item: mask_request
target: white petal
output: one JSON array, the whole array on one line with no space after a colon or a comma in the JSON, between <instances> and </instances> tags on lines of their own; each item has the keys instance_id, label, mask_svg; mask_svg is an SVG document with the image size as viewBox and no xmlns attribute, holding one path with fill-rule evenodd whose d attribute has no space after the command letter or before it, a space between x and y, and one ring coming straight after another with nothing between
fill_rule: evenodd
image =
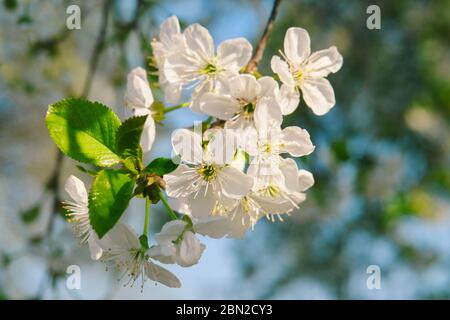
<instances>
[{"instance_id":1,"label":"white petal","mask_svg":"<svg viewBox=\"0 0 450 320\"><path fill-rule=\"evenodd\" d=\"M153 118L149 109L139 108L133 110L133 114L136 116L148 115L147 117L141 137L140 145L141 145L143 152L147 152L151 150L155 137L156 132L155 131L155 122Z\"/></svg>"},{"instance_id":2,"label":"white petal","mask_svg":"<svg viewBox=\"0 0 450 320\"><path fill-rule=\"evenodd\" d=\"M260 195L254 195L253 197L257 202L265 213L270 214L277 214L286 213L293 210L295 207L293 203L288 200L284 198L278 197L271 198L267 197L264 197Z\"/></svg>"},{"instance_id":3,"label":"white petal","mask_svg":"<svg viewBox=\"0 0 450 320\"><path fill-rule=\"evenodd\" d=\"M200 103L200 108L202 112L213 117L225 120L232 118L235 114L241 110L241 107L237 100L232 97L210 92L203 94Z\"/></svg>"},{"instance_id":4,"label":"white petal","mask_svg":"<svg viewBox=\"0 0 450 320\"><path fill-rule=\"evenodd\" d=\"M147 252L152 259L157 260L165 264L171 264L175 263L176 248L175 247L171 242L170 244L166 244L162 245L159 244L151 247Z\"/></svg>"},{"instance_id":5,"label":"white petal","mask_svg":"<svg viewBox=\"0 0 450 320\"><path fill-rule=\"evenodd\" d=\"M297 66L302 63L305 59L309 57L311 51L310 48L310 38L308 32L304 29L296 27L292 27L287 30L284 40L284 52L288 59L292 62Z\"/></svg>"},{"instance_id":6,"label":"white petal","mask_svg":"<svg viewBox=\"0 0 450 320\"><path fill-rule=\"evenodd\" d=\"M202 139L201 135L193 131L185 129L176 129L172 134L171 140L173 149L176 154L180 156L183 161L193 164L197 164L202 162L203 152L202 143Z\"/></svg>"},{"instance_id":7,"label":"white petal","mask_svg":"<svg viewBox=\"0 0 450 320\"><path fill-rule=\"evenodd\" d=\"M282 85L279 92L278 99L279 104L283 115L287 115L290 114L295 111L299 104L300 100L300 93L298 89L292 86L286 85L287 84L282 84Z\"/></svg>"},{"instance_id":8,"label":"white petal","mask_svg":"<svg viewBox=\"0 0 450 320\"><path fill-rule=\"evenodd\" d=\"M262 97L268 96L266 97L276 98L278 94L279 90L278 84L272 77L266 76L260 77L257 81L261 88L259 95Z\"/></svg>"},{"instance_id":9,"label":"white petal","mask_svg":"<svg viewBox=\"0 0 450 320\"><path fill-rule=\"evenodd\" d=\"M83 182L78 178L72 175L70 175L65 184L65 190L67 193L72 199L76 203L87 207L88 203L88 196L86 188Z\"/></svg>"},{"instance_id":10,"label":"white petal","mask_svg":"<svg viewBox=\"0 0 450 320\"><path fill-rule=\"evenodd\" d=\"M135 232L127 225L118 221L115 226L100 240L105 249L105 243L107 243L106 247L117 247L123 249L133 249L140 248L140 243L138 238Z\"/></svg>"},{"instance_id":11,"label":"white petal","mask_svg":"<svg viewBox=\"0 0 450 320\"><path fill-rule=\"evenodd\" d=\"M322 115L328 112L335 104L335 98L333 89L331 85L327 79L323 78L317 79L305 79L301 84L301 89L304 99L306 103L313 111L317 115Z\"/></svg>"},{"instance_id":12,"label":"white petal","mask_svg":"<svg viewBox=\"0 0 450 320\"><path fill-rule=\"evenodd\" d=\"M279 104L273 99L269 98L263 98L256 104L256 109L254 113L254 119L256 128L260 134L267 137L268 134L271 128L280 128L282 121L282 115Z\"/></svg>"},{"instance_id":13,"label":"white petal","mask_svg":"<svg viewBox=\"0 0 450 320\"><path fill-rule=\"evenodd\" d=\"M293 76L290 71L289 66L289 65L278 56L273 56L271 60L271 68L273 72L277 74L282 82L290 86L295 86L295 81Z\"/></svg>"},{"instance_id":14,"label":"white petal","mask_svg":"<svg viewBox=\"0 0 450 320\"><path fill-rule=\"evenodd\" d=\"M294 192L298 192L299 190L298 168L296 163L294 159L289 158L285 158L282 162L280 166L280 169L284 177L284 182L285 188L289 191Z\"/></svg>"},{"instance_id":15,"label":"white petal","mask_svg":"<svg viewBox=\"0 0 450 320\"><path fill-rule=\"evenodd\" d=\"M230 39L223 42L218 46L217 51L217 55L219 62L220 66L225 68L228 70L236 73L249 62L252 54L252 47L248 40L244 38L237 38L233 39Z\"/></svg>"},{"instance_id":16,"label":"white petal","mask_svg":"<svg viewBox=\"0 0 450 320\"><path fill-rule=\"evenodd\" d=\"M166 183L166 192L168 196L173 198L184 197L189 196L197 190L195 185L199 178L199 174L197 173L195 169L190 168L183 164L180 164L175 171L168 174L164 175L164 179Z\"/></svg>"},{"instance_id":17,"label":"white petal","mask_svg":"<svg viewBox=\"0 0 450 320\"><path fill-rule=\"evenodd\" d=\"M167 39L169 42L172 37L177 35L180 34L180 27L179 22L177 16L173 15L172 15L161 23L160 28L159 36L161 41L163 41Z\"/></svg>"},{"instance_id":18,"label":"white petal","mask_svg":"<svg viewBox=\"0 0 450 320\"><path fill-rule=\"evenodd\" d=\"M231 96L238 99L242 99L248 102L252 102L256 100L256 99L260 94L261 90L261 86L254 76L249 74L243 74L236 76L229 79L229 88Z\"/></svg>"},{"instance_id":19,"label":"white petal","mask_svg":"<svg viewBox=\"0 0 450 320\"><path fill-rule=\"evenodd\" d=\"M154 281L158 282L172 288L177 288L181 287L181 284L179 280L176 276L166 269L162 267L151 262L149 262L145 264L145 270L147 277Z\"/></svg>"},{"instance_id":20,"label":"white petal","mask_svg":"<svg viewBox=\"0 0 450 320\"><path fill-rule=\"evenodd\" d=\"M233 158L235 154L236 149L239 143L238 141L238 137L233 130L227 129L216 129L212 131L204 132L210 134L208 143L207 148L207 158L203 160L209 163L213 163L222 166L229 163Z\"/></svg>"},{"instance_id":21,"label":"white petal","mask_svg":"<svg viewBox=\"0 0 450 320\"><path fill-rule=\"evenodd\" d=\"M96 260L100 259L103 253L103 250L100 244L96 235L94 234L88 239L88 243L91 259Z\"/></svg>"},{"instance_id":22,"label":"white petal","mask_svg":"<svg viewBox=\"0 0 450 320\"><path fill-rule=\"evenodd\" d=\"M178 103L181 97L182 91L182 87L180 84L166 83L166 84L162 86L162 87L164 91L164 98L166 102L170 104L174 104Z\"/></svg>"},{"instance_id":23,"label":"white petal","mask_svg":"<svg viewBox=\"0 0 450 320\"><path fill-rule=\"evenodd\" d=\"M228 217L222 216L215 217L210 217L203 219L195 220L194 218L193 225L194 231L202 235L217 239L226 236L230 231L230 221Z\"/></svg>"},{"instance_id":24,"label":"white petal","mask_svg":"<svg viewBox=\"0 0 450 320\"><path fill-rule=\"evenodd\" d=\"M189 55L182 51L181 52L177 52L167 57L164 62L163 66L163 70L159 71L164 74L164 76L168 83L179 84L187 84L197 79L199 74L199 70L203 67L204 61L200 58L194 55Z\"/></svg>"},{"instance_id":25,"label":"white petal","mask_svg":"<svg viewBox=\"0 0 450 320\"><path fill-rule=\"evenodd\" d=\"M194 233L190 231L186 231L183 235L183 238L178 248L177 253L177 262L180 266L184 267L188 267L198 263L199 259L200 259L205 247L197 238Z\"/></svg>"},{"instance_id":26,"label":"white petal","mask_svg":"<svg viewBox=\"0 0 450 320\"><path fill-rule=\"evenodd\" d=\"M189 106L192 111L198 113L202 113L201 106L201 101L204 95L209 92L212 92L214 88L215 82L212 80L208 78L204 78L195 88L194 92L192 94L192 101L190 105Z\"/></svg>"},{"instance_id":27,"label":"white petal","mask_svg":"<svg viewBox=\"0 0 450 320\"><path fill-rule=\"evenodd\" d=\"M169 198L168 201L172 209L180 213L188 215L191 215L191 211L189 207L188 200L189 199L185 198L179 197L181 198Z\"/></svg>"},{"instance_id":28,"label":"white petal","mask_svg":"<svg viewBox=\"0 0 450 320\"><path fill-rule=\"evenodd\" d=\"M233 199L239 199L246 195L249 192L253 185L253 179L235 168L231 167L224 167L218 174L222 192L226 196Z\"/></svg>"},{"instance_id":29,"label":"white petal","mask_svg":"<svg viewBox=\"0 0 450 320\"><path fill-rule=\"evenodd\" d=\"M303 169L299 171L298 176L299 191L305 191L314 185L314 180L313 175L309 172Z\"/></svg>"},{"instance_id":30,"label":"white petal","mask_svg":"<svg viewBox=\"0 0 450 320\"><path fill-rule=\"evenodd\" d=\"M152 104L154 100L147 78L146 72L143 68L139 67L134 69L128 74L127 79L127 89L125 95L125 105L131 108L149 108Z\"/></svg>"},{"instance_id":31,"label":"white petal","mask_svg":"<svg viewBox=\"0 0 450 320\"><path fill-rule=\"evenodd\" d=\"M218 195L212 188L210 185L209 188L203 187L199 190L196 196L189 198L189 205L191 209L191 213L193 217L200 219L206 218L210 216L211 212L216 204Z\"/></svg>"},{"instance_id":32,"label":"white petal","mask_svg":"<svg viewBox=\"0 0 450 320\"><path fill-rule=\"evenodd\" d=\"M322 78L327 76L331 73L337 72L342 66L343 62L343 58L335 46L333 46L327 49L318 51L312 54L309 58L306 64L305 68L305 72L307 72L308 76L315 78Z\"/></svg>"},{"instance_id":33,"label":"white petal","mask_svg":"<svg viewBox=\"0 0 450 320\"><path fill-rule=\"evenodd\" d=\"M160 232L155 234L155 240L160 244L169 244L176 240L182 233L185 228L187 224L185 221L179 220L174 220L167 222L162 228Z\"/></svg>"},{"instance_id":34,"label":"white petal","mask_svg":"<svg viewBox=\"0 0 450 320\"><path fill-rule=\"evenodd\" d=\"M287 152L293 156L296 157L307 155L313 152L314 148L315 148L310 139L309 133L304 129L294 126L283 128L282 133L282 139L284 146L284 151Z\"/></svg>"},{"instance_id":35,"label":"white petal","mask_svg":"<svg viewBox=\"0 0 450 320\"><path fill-rule=\"evenodd\" d=\"M184 33L185 38L188 49L207 61L214 55L214 43L212 38L208 30L199 24L195 23L187 27Z\"/></svg>"}]
</instances>

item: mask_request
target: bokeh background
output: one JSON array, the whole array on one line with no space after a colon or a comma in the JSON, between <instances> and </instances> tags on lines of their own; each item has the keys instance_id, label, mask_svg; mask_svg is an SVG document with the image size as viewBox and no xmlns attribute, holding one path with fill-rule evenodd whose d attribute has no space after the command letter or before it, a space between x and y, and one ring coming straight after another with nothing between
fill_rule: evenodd
<instances>
[{"instance_id":1,"label":"bokeh background","mask_svg":"<svg viewBox=\"0 0 450 320\"><path fill-rule=\"evenodd\" d=\"M123 115L123 95L127 71L136 66L145 66L150 52L149 42L164 19L175 13L184 26L197 21L207 27L217 43L232 37L245 36L256 46L272 7L272 0L112 1L2 0L0 4L0 299L88 299L209 298L334 299L385 299L450 298L450 42L450 2L417 0L379 1L327 1L297 0L283 1L259 71L270 75L269 60L281 48L285 30L292 25L306 28L311 35L313 51L335 45L344 57L343 69L329 78L335 90L337 104L326 116L316 117L303 103L284 123L307 128L317 148L313 154L302 159L300 165L313 172L316 182L303 206L282 223L261 222L242 240L201 240L208 246L200 263L191 268L170 267L183 281L182 289L170 289L148 283L142 294L139 288L124 288L113 271L106 272L103 264L90 261L87 247L78 246L54 201L65 197L61 185L70 174L76 173L89 183L89 177L77 171L72 160L65 158L60 162L54 145L47 133L44 122L47 105L65 97L85 95L112 107L119 115ZM186 110L180 110L170 114L158 131L157 142L148 158L170 155L169 136L172 129L191 125L193 120L203 118ZM66 267L72 264L80 265L82 274L81 290L67 290L66 285ZM66 9L72 3L81 7L82 29L66 30ZM376 3L381 9L381 30L366 29L367 7ZM381 290L368 290L366 270L372 264L381 268ZM123 218L138 227L143 218L143 203L137 199ZM157 230L166 216L161 209L153 213L151 224Z\"/></svg>"}]
</instances>

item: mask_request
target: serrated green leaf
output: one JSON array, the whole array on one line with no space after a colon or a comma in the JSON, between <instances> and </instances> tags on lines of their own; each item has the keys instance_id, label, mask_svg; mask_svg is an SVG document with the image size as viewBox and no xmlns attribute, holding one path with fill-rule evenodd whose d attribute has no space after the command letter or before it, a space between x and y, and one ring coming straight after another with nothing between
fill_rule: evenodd
<instances>
[{"instance_id":1,"label":"serrated green leaf","mask_svg":"<svg viewBox=\"0 0 450 320\"><path fill-rule=\"evenodd\" d=\"M133 190L135 181L122 171L104 169L98 173L92 185L89 195L89 214L91 225L101 239L117 222L127 207L133 195Z\"/></svg>"},{"instance_id":2,"label":"serrated green leaf","mask_svg":"<svg viewBox=\"0 0 450 320\"><path fill-rule=\"evenodd\" d=\"M84 163L88 163L100 166L110 166L119 163L121 159L117 153L116 148L116 133L121 124L120 120L111 109L99 103L80 99L66 99L49 106L46 118L46 122L50 135L60 150L68 156L76 160Z\"/></svg>"},{"instance_id":3,"label":"serrated green leaf","mask_svg":"<svg viewBox=\"0 0 450 320\"><path fill-rule=\"evenodd\" d=\"M162 176L169 173L173 171L178 167L178 163L174 163L172 159L168 158L160 157L162 158L157 158L152 161L144 170L144 172L148 173L152 173L157 175Z\"/></svg>"},{"instance_id":4,"label":"serrated green leaf","mask_svg":"<svg viewBox=\"0 0 450 320\"><path fill-rule=\"evenodd\" d=\"M140 141L145 122L147 118L148 115L132 117L123 122L119 128L117 132L116 141L117 139L117 149L122 158L126 158L132 156L138 159L142 159L142 150L140 145Z\"/></svg>"}]
</instances>

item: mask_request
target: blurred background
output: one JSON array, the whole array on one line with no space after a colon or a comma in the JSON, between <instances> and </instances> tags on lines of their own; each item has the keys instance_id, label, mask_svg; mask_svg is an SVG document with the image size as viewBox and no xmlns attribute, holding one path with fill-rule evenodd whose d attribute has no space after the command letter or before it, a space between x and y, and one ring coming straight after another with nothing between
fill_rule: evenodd
<instances>
[{"instance_id":1,"label":"blurred background","mask_svg":"<svg viewBox=\"0 0 450 320\"><path fill-rule=\"evenodd\" d=\"M344 57L343 69L329 78L335 90L337 105L326 115L318 118L302 103L295 113L285 119L285 125L298 125L309 130L317 150L298 164L314 173L316 182L299 212L295 212L282 223L263 220L241 240L201 240L208 246L199 264L191 268L169 267L183 282L181 290L148 283L142 294L139 287L125 289L114 271L105 272L104 264L90 261L87 247L79 247L58 209L58 202L66 197L61 187L70 174L76 174L89 184L91 179L77 170L72 160L59 157L45 127L44 118L48 105L66 97L86 96L110 106L120 115L124 115L123 97L127 71L137 66L146 66L151 50L148 41L157 34L159 24L170 15L176 14L184 26L198 21L209 29L217 44L228 38L245 36L256 46L272 8L272 1L143 0L115 1L1 0L0 9L0 299L147 299L151 298L212 299L418 299L450 298L450 1L401 0L395 1L315 1L309 0L283 1L259 70L270 75L269 59L281 48L286 28L293 26L306 28L310 33L313 51L336 45ZM169 137L172 130L203 118L187 110L179 110L169 114L163 125L157 127L158 139L147 159L170 154ZM81 30L67 30L65 9L73 3L81 7ZM135 200L124 216L125 220L136 227L142 223L144 208L143 200ZM66 289L67 266L74 264L81 267L81 290ZM366 8L373 3L381 8L381 30L368 30ZM372 265L380 266L381 290L369 290L366 284L367 268ZM161 209L153 213L151 224L156 231L164 223L165 215Z\"/></svg>"}]
</instances>

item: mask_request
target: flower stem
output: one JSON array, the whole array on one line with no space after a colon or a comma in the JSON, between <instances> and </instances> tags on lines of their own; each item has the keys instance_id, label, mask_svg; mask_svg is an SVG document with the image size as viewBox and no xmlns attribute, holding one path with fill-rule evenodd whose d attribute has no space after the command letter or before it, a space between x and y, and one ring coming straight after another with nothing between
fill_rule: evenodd
<instances>
[{"instance_id":1,"label":"flower stem","mask_svg":"<svg viewBox=\"0 0 450 320\"><path fill-rule=\"evenodd\" d=\"M181 108L186 107L190 104L188 103L183 103L178 105L170 107L164 109L164 114L177 110Z\"/></svg>"},{"instance_id":2,"label":"flower stem","mask_svg":"<svg viewBox=\"0 0 450 320\"><path fill-rule=\"evenodd\" d=\"M149 222L150 208L151 202L148 197L146 197L145 212L145 217L144 226L143 235L147 236L148 234L148 226Z\"/></svg>"},{"instance_id":3,"label":"flower stem","mask_svg":"<svg viewBox=\"0 0 450 320\"><path fill-rule=\"evenodd\" d=\"M158 193L162 202L166 208L169 216L172 220L177 220L178 218L177 216L173 210L168 203L161 191L160 189Z\"/></svg>"}]
</instances>

